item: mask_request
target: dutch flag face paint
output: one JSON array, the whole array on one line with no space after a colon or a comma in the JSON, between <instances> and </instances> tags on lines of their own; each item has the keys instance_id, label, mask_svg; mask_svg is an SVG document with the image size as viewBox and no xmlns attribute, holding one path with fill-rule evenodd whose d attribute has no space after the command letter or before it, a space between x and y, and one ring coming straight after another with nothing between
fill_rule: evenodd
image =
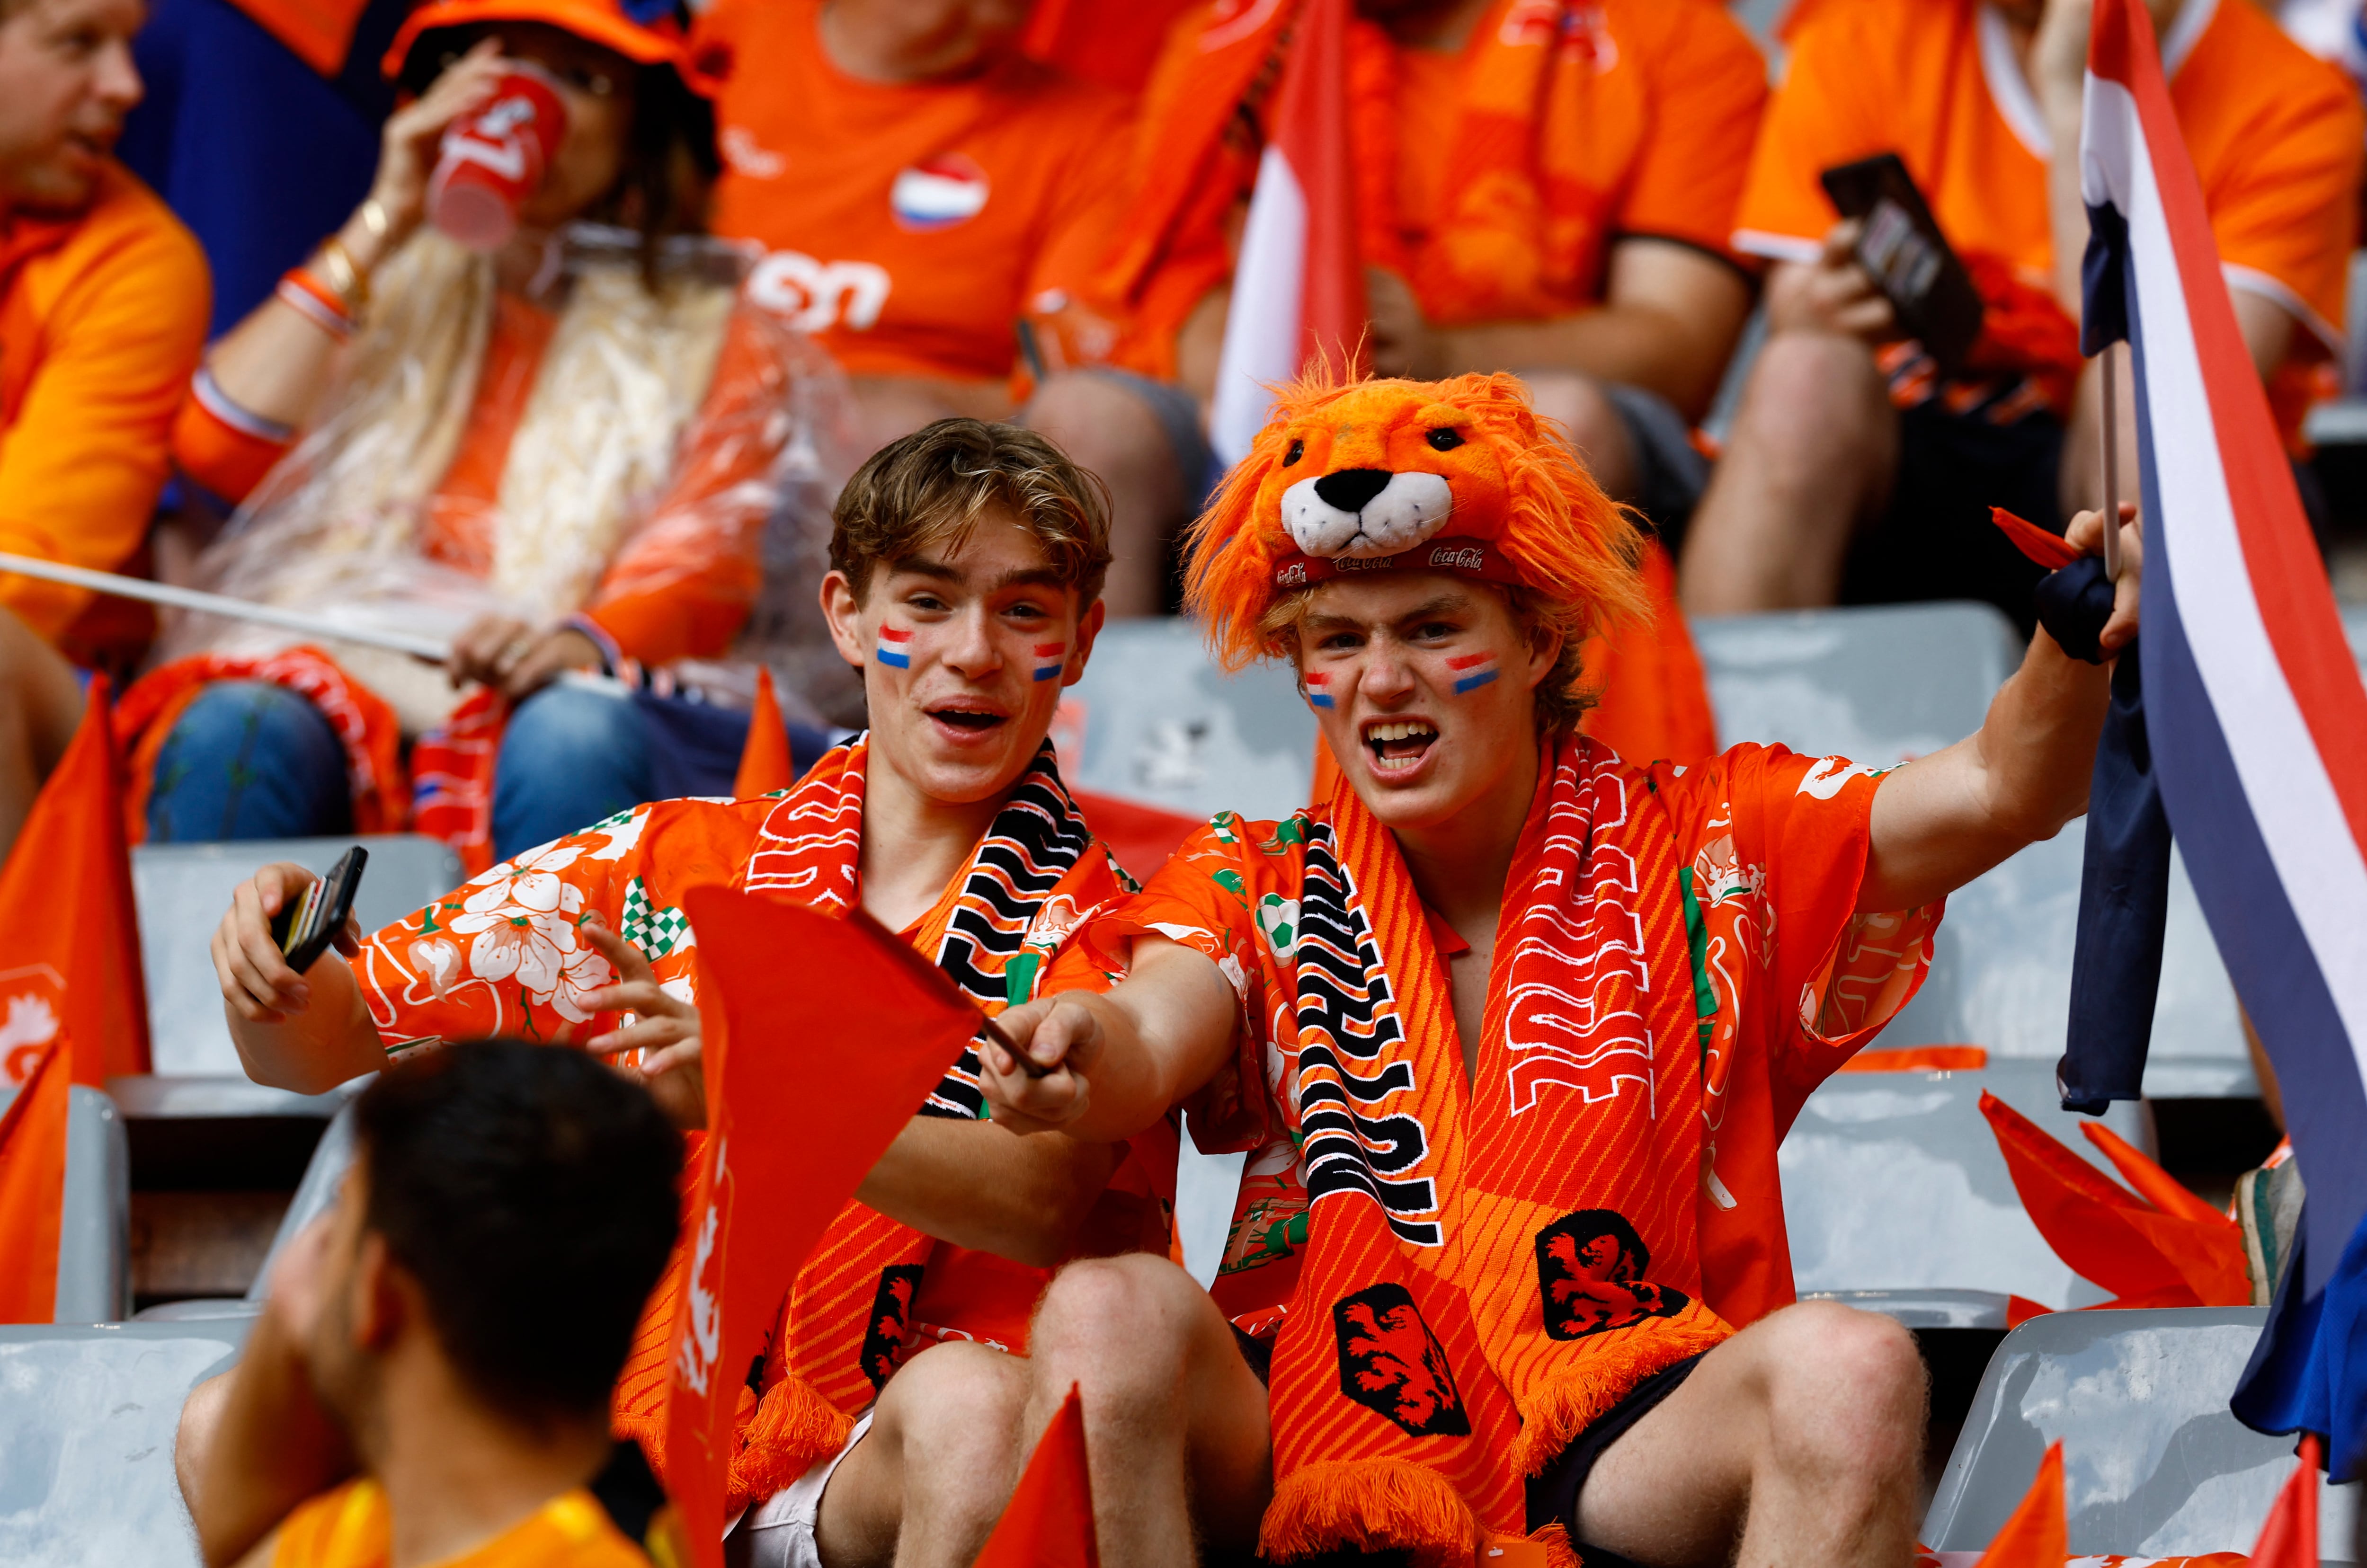
<instances>
[{"instance_id":1,"label":"dutch flag face paint","mask_svg":"<svg viewBox=\"0 0 2367 1568\"><path fill-rule=\"evenodd\" d=\"M1033 649L1032 675L1034 682L1040 682L1059 678L1065 668L1066 643L1035 645Z\"/></svg>"},{"instance_id":2,"label":"dutch flag face paint","mask_svg":"<svg viewBox=\"0 0 2367 1568\"><path fill-rule=\"evenodd\" d=\"M1322 672L1310 672L1304 676L1308 701L1314 708L1328 709L1334 707L1334 699L1328 689L1331 676Z\"/></svg>"},{"instance_id":3,"label":"dutch flag face paint","mask_svg":"<svg viewBox=\"0 0 2367 1568\"><path fill-rule=\"evenodd\" d=\"M1500 654L1491 652L1450 658L1447 664L1454 676L1454 692L1457 694L1464 694L1493 682L1498 679Z\"/></svg>"},{"instance_id":4,"label":"dutch flag face paint","mask_svg":"<svg viewBox=\"0 0 2367 1568\"><path fill-rule=\"evenodd\" d=\"M878 630L875 655L881 664L899 669L910 669L912 631L889 627L883 625Z\"/></svg>"}]
</instances>

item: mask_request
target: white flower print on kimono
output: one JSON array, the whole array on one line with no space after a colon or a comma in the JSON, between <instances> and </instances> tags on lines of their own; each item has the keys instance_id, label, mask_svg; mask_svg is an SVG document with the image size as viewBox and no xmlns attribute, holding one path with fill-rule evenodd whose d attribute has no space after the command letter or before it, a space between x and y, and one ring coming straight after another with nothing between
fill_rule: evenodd
<instances>
[{"instance_id":1,"label":"white flower print on kimono","mask_svg":"<svg viewBox=\"0 0 2367 1568\"><path fill-rule=\"evenodd\" d=\"M583 888L559 877L583 851L561 842L497 868L463 902L463 912L447 920L452 934L468 939L467 965L471 977L495 983L515 978L534 1005L547 1005L570 1022L582 1022L593 1016L581 998L615 980L608 962L582 939L576 928L585 908Z\"/></svg>"}]
</instances>

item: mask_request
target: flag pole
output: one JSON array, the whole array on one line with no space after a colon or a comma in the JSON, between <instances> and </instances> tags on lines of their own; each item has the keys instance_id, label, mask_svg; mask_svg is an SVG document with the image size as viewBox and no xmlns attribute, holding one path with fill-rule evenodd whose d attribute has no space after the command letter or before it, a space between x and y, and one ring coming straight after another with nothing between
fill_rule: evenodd
<instances>
[{"instance_id":1,"label":"flag pole","mask_svg":"<svg viewBox=\"0 0 2367 1568\"><path fill-rule=\"evenodd\" d=\"M234 598L0 551L0 573L20 575L86 589L99 593L274 626L313 637L374 646L442 664L447 660L451 650L446 642L407 633L347 623Z\"/></svg>"},{"instance_id":2,"label":"flag pole","mask_svg":"<svg viewBox=\"0 0 2367 1568\"><path fill-rule=\"evenodd\" d=\"M2117 378L2112 344L2107 344L2099 356L2101 378L2101 424L2102 490L2102 558L2108 581L2117 583L2121 571L2118 507Z\"/></svg>"}]
</instances>

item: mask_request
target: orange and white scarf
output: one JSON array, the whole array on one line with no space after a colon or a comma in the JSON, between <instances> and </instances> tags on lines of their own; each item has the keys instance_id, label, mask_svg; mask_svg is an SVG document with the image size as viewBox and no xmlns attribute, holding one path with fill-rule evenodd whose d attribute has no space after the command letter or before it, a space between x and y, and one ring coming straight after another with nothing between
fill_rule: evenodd
<instances>
[{"instance_id":1,"label":"orange and white scarf","mask_svg":"<svg viewBox=\"0 0 2367 1568\"><path fill-rule=\"evenodd\" d=\"M850 1202L832 1222L786 1302L760 1379L742 1407L741 1450L730 1470L730 1508L781 1489L844 1443L855 1415L867 1405L913 1347L919 1325L910 1312L928 1266L952 1249L858 1202ZM934 907L907 933L990 1017L1031 998L1051 954L1082 917L1123 891L1118 871L1063 785L1047 742ZM767 817L740 886L843 915L857 904L866 742L860 738L824 755ZM689 1227L645 1311L611 1411L614 1431L639 1438L660 1472L674 1303L689 1274ZM968 1050L931 1095L919 1114L969 1118L984 1114L977 1054Z\"/></svg>"},{"instance_id":2,"label":"orange and white scarf","mask_svg":"<svg viewBox=\"0 0 2367 1568\"><path fill-rule=\"evenodd\" d=\"M1417 1562L1470 1562L1483 1535L1527 1533L1523 1476L1535 1474L1640 1380L1716 1344L1733 1330L1705 1304L1696 1199L1703 1168L1702 1055L1673 820L1645 784L1594 742L1569 737L1551 747L1505 886L1523 902L1506 909L1493 959L1478 1068L1467 1088L1448 982L1413 882L1393 837L1349 788L1338 786L1308 829L1296 953L1297 1079L1309 1231L1293 1302L1275 1341L1271 1383L1276 1491L1263 1526L1263 1552L1280 1561L1340 1546L1410 1548ZM1546 1527L1547 1546L1567 1555L1559 1526ZM1585 1095L1585 1115L1570 1114L1570 1089ZM1328 1192L1371 1200L1320 1202Z\"/></svg>"}]
</instances>

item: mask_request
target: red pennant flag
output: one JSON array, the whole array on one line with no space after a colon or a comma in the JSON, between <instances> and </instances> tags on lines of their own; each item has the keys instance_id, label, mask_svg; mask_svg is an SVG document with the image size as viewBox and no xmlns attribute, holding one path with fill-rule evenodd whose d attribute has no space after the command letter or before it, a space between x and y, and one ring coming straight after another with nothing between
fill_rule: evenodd
<instances>
[{"instance_id":1,"label":"red pennant flag","mask_svg":"<svg viewBox=\"0 0 2367 1568\"><path fill-rule=\"evenodd\" d=\"M2295 1470L2282 1488L2263 1526L2248 1560L2253 1568L2316 1568L2320 1561L2318 1519L2320 1447L2316 1434L2303 1435Z\"/></svg>"},{"instance_id":2,"label":"red pennant flag","mask_svg":"<svg viewBox=\"0 0 2367 1568\"><path fill-rule=\"evenodd\" d=\"M2154 1162L2105 1130L2090 1124L2086 1134L2146 1197L2141 1198L2117 1185L2031 1122L1985 1090L1979 1105L1991 1124L2018 1194L2036 1228L2073 1271L2115 1293L2114 1308L2247 1304L2251 1300L2240 1231L2235 1223L2191 1196Z\"/></svg>"},{"instance_id":3,"label":"red pennant flag","mask_svg":"<svg viewBox=\"0 0 2367 1568\"><path fill-rule=\"evenodd\" d=\"M2067 1533L2061 1441L2050 1446L2024 1498L1983 1553L1975 1568L2064 1568L2067 1555Z\"/></svg>"},{"instance_id":4,"label":"red pennant flag","mask_svg":"<svg viewBox=\"0 0 2367 1568\"><path fill-rule=\"evenodd\" d=\"M734 782L733 792L736 798L748 798L787 788L795 783L797 778L786 729L768 670L760 666L751 724Z\"/></svg>"},{"instance_id":5,"label":"red pennant flag","mask_svg":"<svg viewBox=\"0 0 2367 1568\"><path fill-rule=\"evenodd\" d=\"M833 1217L980 1028L981 1015L940 970L858 910L842 919L719 886L690 888L684 901L698 942L702 1053L708 1124L697 1174L692 1270L677 1317L667 1415L667 1481L698 1562L720 1568L724 1497L735 1441L733 1420L745 1373L797 1273Z\"/></svg>"},{"instance_id":6,"label":"red pennant flag","mask_svg":"<svg viewBox=\"0 0 2367 1568\"><path fill-rule=\"evenodd\" d=\"M54 1039L36 1052L25 1080L0 1118L0 1324L45 1324L54 1321L57 1261L61 1238L68 1124L70 1075L60 1061L65 1043Z\"/></svg>"},{"instance_id":7,"label":"red pennant flag","mask_svg":"<svg viewBox=\"0 0 2367 1568\"><path fill-rule=\"evenodd\" d=\"M1074 1384L1039 1442L1006 1508L974 1568L1098 1568L1097 1540L1079 1388Z\"/></svg>"},{"instance_id":8,"label":"red pennant flag","mask_svg":"<svg viewBox=\"0 0 2367 1568\"><path fill-rule=\"evenodd\" d=\"M40 1046L60 1033L71 1043L71 1078L98 1088L108 1075L150 1071L145 997L106 677L93 676L78 732L34 803L0 876L0 1082L23 1082Z\"/></svg>"}]
</instances>

